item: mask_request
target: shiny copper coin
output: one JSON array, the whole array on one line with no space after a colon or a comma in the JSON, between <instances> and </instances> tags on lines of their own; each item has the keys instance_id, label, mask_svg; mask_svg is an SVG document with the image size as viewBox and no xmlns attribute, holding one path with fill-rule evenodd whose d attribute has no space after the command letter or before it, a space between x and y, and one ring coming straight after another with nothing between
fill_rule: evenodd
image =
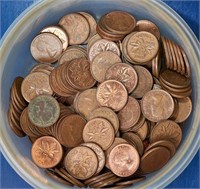
<instances>
[{"instance_id":1,"label":"shiny copper coin","mask_svg":"<svg viewBox=\"0 0 200 189\"><path fill-rule=\"evenodd\" d=\"M69 38L69 43L70 45L81 44L88 38L90 30L89 28L89 24L85 17L80 14L76 13L71 13L67 15L63 16L59 22L59 26L60 24L66 32Z\"/></svg>"},{"instance_id":2,"label":"shiny copper coin","mask_svg":"<svg viewBox=\"0 0 200 189\"><path fill-rule=\"evenodd\" d=\"M87 122L87 123L84 128L83 133L83 140L86 142L92 142L96 143L101 146L102 149L105 150L109 148L112 144L114 140L114 131L113 127L110 122L105 119L101 118L95 118Z\"/></svg>"},{"instance_id":3,"label":"shiny copper coin","mask_svg":"<svg viewBox=\"0 0 200 189\"><path fill-rule=\"evenodd\" d=\"M94 151L87 147L83 146L79 146L74 148L69 152L65 158L65 167L70 174L76 178L81 179L79 180L84 180L91 177L91 176L95 174L98 166L98 160L96 155Z\"/></svg>"},{"instance_id":4,"label":"shiny copper coin","mask_svg":"<svg viewBox=\"0 0 200 189\"><path fill-rule=\"evenodd\" d=\"M116 146L111 150L109 158L109 165L112 172L118 176L122 177L126 177L130 176L135 173L139 166L140 162L139 154L138 153L136 149L129 144L120 144Z\"/></svg>"},{"instance_id":5,"label":"shiny copper coin","mask_svg":"<svg viewBox=\"0 0 200 189\"><path fill-rule=\"evenodd\" d=\"M41 63L52 63L56 62L59 58L61 54L63 49L63 45L61 41L56 35L49 33L44 33L37 35L33 40L30 47L31 53L35 60Z\"/></svg>"},{"instance_id":6,"label":"shiny copper coin","mask_svg":"<svg viewBox=\"0 0 200 189\"><path fill-rule=\"evenodd\" d=\"M179 125L173 121L169 120L165 120L157 123L154 127L151 133L150 138L151 143L161 140L168 140L170 141L174 144L176 148L178 147L181 141L182 137L182 131Z\"/></svg>"},{"instance_id":7,"label":"shiny copper coin","mask_svg":"<svg viewBox=\"0 0 200 189\"><path fill-rule=\"evenodd\" d=\"M161 40L164 51L165 59L165 63L168 69L170 68L170 54L169 56L168 51L166 43L166 38L165 37L161 37Z\"/></svg>"},{"instance_id":8,"label":"shiny copper coin","mask_svg":"<svg viewBox=\"0 0 200 189\"><path fill-rule=\"evenodd\" d=\"M32 158L33 160L36 164L37 165L42 168L50 168L54 167L61 161L63 153L62 147L58 141L54 138L50 136L46 136L38 138L34 143L33 143L31 151Z\"/></svg>"},{"instance_id":9,"label":"shiny copper coin","mask_svg":"<svg viewBox=\"0 0 200 189\"><path fill-rule=\"evenodd\" d=\"M107 80L98 86L97 91L97 99L98 103L102 106L105 106L110 108L114 110L114 111L118 111L122 109L125 105L127 101L128 95L127 96L127 91L123 84L120 83L120 82L113 80Z\"/></svg>"},{"instance_id":10,"label":"shiny copper coin","mask_svg":"<svg viewBox=\"0 0 200 189\"><path fill-rule=\"evenodd\" d=\"M175 55L175 52L172 46L172 41L168 39L167 41L169 50L171 53L171 55L173 63L173 68L172 69L176 71L178 70L178 62Z\"/></svg>"},{"instance_id":11,"label":"shiny copper coin","mask_svg":"<svg viewBox=\"0 0 200 189\"><path fill-rule=\"evenodd\" d=\"M121 82L126 88L129 94L130 93L136 88L136 87L138 83L138 77L136 72L134 68L131 66L127 64L121 63L120 63L112 65L106 72L105 77L106 80L116 80Z\"/></svg>"},{"instance_id":12,"label":"shiny copper coin","mask_svg":"<svg viewBox=\"0 0 200 189\"><path fill-rule=\"evenodd\" d=\"M149 120L155 122L162 121L160 120L168 119L172 114L174 110L174 103L173 99L169 93L163 90L159 90L159 89L157 90L152 90L146 93L142 99L141 103L141 107L143 115Z\"/></svg>"}]
</instances>

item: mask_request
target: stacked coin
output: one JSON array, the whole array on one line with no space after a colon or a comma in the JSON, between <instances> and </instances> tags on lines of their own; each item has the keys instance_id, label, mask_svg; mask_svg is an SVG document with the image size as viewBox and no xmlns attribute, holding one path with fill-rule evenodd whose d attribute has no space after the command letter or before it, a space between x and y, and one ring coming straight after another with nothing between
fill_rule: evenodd
<instances>
[{"instance_id":1,"label":"stacked coin","mask_svg":"<svg viewBox=\"0 0 200 189\"><path fill-rule=\"evenodd\" d=\"M100 188L124 188L145 179L145 175L158 170L167 164L174 155L181 142L183 122L187 120L192 111L192 102L190 98L192 90L189 65L183 49L173 42L161 36L159 29L153 22L146 20L140 20L136 22L135 18L130 14L122 11L114 11L104 15L99 21L97 25L95 20L90 14L83 12L71 13L61 18L58 26L50 26L42 29L40 33L33 40L31 44L31 51L33 58L39 63L33 67L25 78L18 77L14 80L11 90L10 104L8 114L9 125L16 135L21 137L27 135L33 144L31 151L32 159L39 167L44 168L46 173L54 179L69 186ZM58 63L53 66L54 61Z\"/></svg>"}]
</instances>

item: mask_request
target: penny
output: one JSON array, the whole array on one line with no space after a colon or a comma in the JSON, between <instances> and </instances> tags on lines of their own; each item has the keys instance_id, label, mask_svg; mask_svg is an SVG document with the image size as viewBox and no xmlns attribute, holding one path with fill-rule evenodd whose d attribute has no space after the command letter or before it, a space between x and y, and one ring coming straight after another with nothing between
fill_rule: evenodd
<instances>
[{"instance_id":1,"label":"penny","mask_svg":"<svg viewBox=\"0 0 200 189\"><path fill-rule=\"evenodd\" d=\"M169 161L170 157L170 152L167 148L159 146L160 147L156 147L148 151L142 156L141 160L140 167L143 173L150 173L156 171L160 169Z\"/></svg>"},{"instance_id":2,"label":"penny","mask_svg":"<svg viewBox=\"0 0 200 189\"><path fill-rule=\"evenodd\" d=\"M126 177L130 176L135 173L139 166L140 162L139 154L138 153L136 149L129 144L119 144L112 149L109 156L109 165L112 172L118 176L122 177Z\"/></svg>"},{"instance_id":3,"label":"penny","mask_svg":"<svg viewBox=\"0 0 200 189\"><path fill-rule=\"evenodd\" d=\"M137 123L140 117L141 111L140 106L137 100L132 97L131 98L129 95L128 100L126 104L123 109L120 110L118 114L117 114L119 119L120 125L120 129L122 130L126 130L128 129Z\"/></svg>"},{"instance_id":4,"label":"penny","mask_svg":"<svg viewBox=\"0 0 200 189\"><path fill-rule=\"evenodd\" d=\"M171 53L171 55L173 62L173 70L176 70L174 71L178 70L178 62L176 58L174 48L173 50L173 45L171 40L166 40L168 41L168 45Z\"/></svg>"},{"instance_id":5,"label":"penny","mask_svg":"<svg viewBox=\"0 0 200 189\"><path fill-rule=\"evenodd\" d=\"M177 48L178 54L181 64L180 65L180 72L183 76L185 73L186 69L185 68L185 64L184 59L181 52L181 47L177 45L176 44Z\"/></svg>"},{"instance_id":6,"label":"penny","mask_svg":"<svg viewBox=\"0 0 200 189\"><path fill-rule=\"evenodd\" d=\"M108 51L103 51L105 52L102 52L97 55L96 56L91 63L90 68L92 74L96 81L97 80L99 82L103 82L105 79L106 73L109 68L109 67L113 65L121 62L121 60L119 56L112 52Z\"/></svg>"},{"instance_id":7,"label":"penny","mask_svg":"<svg viewBox=\"0 0 200 189\"><path fill-rule=\"evenodd\" d=\"M50 75L51 71L55 68L53 67L52 66L48 64L40 63L41 64L36 64L30 71L30 73L37 72L42 72L48 74L46 75Z\"/></svg>"},{"instance_id":8,"label":"penny","mask_svg":"<svg viewBox=\"0 0 200 189\"><path fill-rule=\"evenodd\" d=\"M90 30L88 21L87 21L85 17L80 14L76 13L71 13L67 15L63 16L59 22L59 26L60 24L66 32L69 38L69 44L72 45L82 44L88 38Z\"/></svg>"},{"instance_id":9,"label":"penny","mask_svg":"<svg viewBox=\"0 0 200 189\"><path fill-rule=\"evenodd\" d=\"M160 37L160 33L159 29L156 25L156 24L148 20L139 20L138 22L137 20L136 26L134 30L135 31L144 31L152 33L159 41Z\"/></svg>"},{"instance_id":10,"label":"penny","mask_svg":"<svg viewBox=\"0 0 200 189\"><path fill-rule=\"evenodd\" d=\"M189 62L187 56L182 48L180 48L181 53L184 60L184 64L186 68L185 76L189 78L190 78L191 74Z\"/></svg>"},{"instance_id":11,"label":"penny","mask_svg":"<svg viewBox=\"0 0 200 189\"><path fill-rule=\"evenodd\" d=\"M61 41L63 45L63 51L67 49L68 45L68 37L64 30L61 28L57 26L49 26L47 27L42 29L41 33L47 33L45 32L50 33L51 33L57 36Z\"/></svg>"},{"instance_id":12,"label":"penny","mask_svg":"<svg viewBox=\"0 0 200 189\"><path fill-rule=\"evenodd\" d=\"M76 111L82 115L83 115L87 120L90 114L91 113L96 110L99 106L96 98L97 90L96 88L90 88L92 89L88 89L80 93L74 101L74 103L77 103L73 105L75 106L73 107L76 107Z\"/></svg>"},{"instance_id":13,"label":"penny","mask_svg":"<svg viewBox=\"0 0 200 189\"><path fill-rule=\"evenodd\" d=\"M83 143L82 146L86 146L90 148L96 153L98 160L98 166L97 170L95 174L101 173L99 172L104 168L105 162L105 157L104 152L100 146L94 143L90 142L91 143Z\"/></svg>"},{"instance_id":14,"label":"penny","mask_svg":"<svg viewBox=\"0 0 200 189\"><path fill-rule=\"evenodd\" d=\"M128 41L127 46L127 50L128 54L132 60L138 63L144 63L149 61L153 59L156 55L158 51L159 46L157 38L152 34L151 33L142 31L143 32L138 32L131 36Z\"/></svg>"},{"instance_id":15,"label":"penny","mask_svg":"<svg viewBox=\"0 0 200 189\"><path fill-rule=\"evenodd\" d=\"M99 85L97 89L97 100L99 104L99 105L111 108L112 109L115 111L118 111L122 109L125 105L127 101L128 95L125 87L120 82L113 80L107 80Z\"/></svg>"},{"instance_id":16,"label":"penny","mask_svg":"<svg viewBox=\"0 0 200 189\"><path fill-rule=\"evenodd\" d=\"M103 39L101 39L97 41L92 45L91 45L90 49L88 51L88 58L91 63L97 55L102 52L106 51L110 51L117 55L118 56L120 56L120 51L117 45L116 44L116 43Z\"/></svg>"},{"instance_id":17,"label":"penny","mask_svg":"<svg viewBox=\"0 0 200 189\"><path fill-rule=\"evenodd\" d=\"M93 142L101 146L102 149L105 150L109 148L112 144L114 140L114 131L113 127L110 122L105 119L101 118L95 118L87 122L87 123L84 128L83 133L83 140L86 142Z\"/></svg>"},{"instance_id":18,"label":"penny","mask_svg":"<svg viewBox=\"0 0 200 189\"><path fill-rule=\"evenodd\" d=\"M105 78L107 80L111 80L111 79L119 81L125 86L128 92L129 93L130 93L136 88L138 81L138 77L136 72L134 68L131 66L127 64L122 63L118 63L113 65L106 71Z\"/></svg>"},{"instance_id":19,"label":"penny","mask_svg":"<svg viewBox=\"0 0 200 189\"><path fill-rule=\"evenodd\" d=\"M170 41L166 38L165 37L166 50L168 51L169 59L169 69L174 69L175 71L175 62L174 62L172 53L170 49L169 42Z\"/></svg>"},{"instance_id":20,"label":"penny","mask_svg":"<svg viewBox=\"0 0 200 189\"><path fill-rule=\"evenodd\" d=\"M54 167L61 161L63 153L62 147L58 141L54 138L50 136L45 136L38 138L33 144L31 150L31 155L33 160L39 167L44 168L50 168Z\"/></svg>"},{"instance_id":21,"label":"penny","mask_svg":"<svg viewBox=\"0 0 200 189\"><path fill-rule=\"evenodd\" d=\"M22 94L24 98L28 102L29 102L34 98L39 95L52 95L53 93L53 92L50 86L49 75L46 74L41 72L35 72L26 76L22 83L21 88Z\"/></svg>"},{"instance_id":22,"label":"penny","mask_svg":"<svg viewBox=\"0 0 200 189\"><path fill-rule=\"evenodd\" d=\"M152 90L146 93L143 97L141 103L141 107L143 115L149 120L155 122L156 122L167 119L171 116L174 110L174 101L173 99L168 92L165 92L167 91L156 89L158 90Z\"/></svg>"},{"instance_id":23,"label":"penny","mask_svg":"<svg viewBox=\"0 0 200 189\"><path fill-rule=\"evenodd\" d=\"M152 61L152 74L157 78L159 78L160 71L161 69L161 63L162 65L161 60L160 55L161 57L160 52L161 51L159 51L156 56Z\"/></svg>"},{"instance_id":24,"label":"penny","mask_svg":"<svg viewBox=\"0 0 200 189\"><path fill-rule=\"evenodd\" d=\"M130 185L134 184L143 180L147 177L144 176L143 177L137 178L135 178L131 180L125 181L121 181L114 184L118 186Z\"/></svg>"},{"instance_id":25,"label":"penny","mask_svg":"<svg viewBox=\"0 0 200 189\"><path fill-rule=\"evenodd\" d=\"M88 121L89 120L96 118L104 118L108 120L112 125L115 131L115 135L118 131L119 127L119 121L118 117L114 111L109 108L105 107L102 107L95 109L92 111L91 110L88 117ZM94 101L93 102L94 104Z\"/></svg>"},{"instance_id":26,"label":"penny","mask_svg":"<svg viewBox=\"0 0 200 189\"><path fill-rule=\"evenodd\" d=\"M52 63L56 62L59 58L61 54L63 49L63 45L61 41L56 35L49 33L42 33L38 35L32 40L31 47L30 46L31 53L34 59L40 63Z\"/></svg>"},{"instance_id":27,"label":"penny","mask_svg":"<svg viewBox=\"0 0 200 189\"><path fill-rule=\"evenodd\" d=\"M168 140L172 142L175 145L176 149L179 145L181 141L182 135L182 131L179 125L173 121L171 120L165 120L157 123L154 127L151 133L150 138L151 143L155 142L159 140Z\"/></svg>"},{"instance_id":28,"label":"penny","mask_svg":"<svg viewBox=\"0 0 200 189\"><path fill-rule=\"evenodd\" d=\"M161 41L163 46L165 58L165 63L168 69L170 68L170 57L169 59L170 55L168 54L168 50L166 44L166 38L165 37L161 37Z\"/></svg>"},{"instance_id":29,"label":"penny","mask_svg":"<svg viewBox=\"0 0 200 189\"><path fill-rule=\"evenodd\" d=\"M141 128L145 121L145 118L142 113L141 113L140 117L137 123L130 128L129 131L136 132L137 132L138 129Z\"/></svg>"},{"instance_id":30,"label":"penny","mask_svg":"<svg viewBox=\"0 0 200 189\"><path fill-rule=\"evenodd\" d=\"M137 98L142 98L144 95L145 94L152 89L153 83L153 79L149 71L145 68L141 66L134 66L134 68L138 76L138 83L136 87L132 93L131 94L132 97Z\"/></svg>"},{"instance_id":31,"label":"penny","mask_svg":"<svg viewBox=\"0 0 200 189\"><path fill-rule=\"evenodd\" d=\"M88 41L87 48L87 52L88 52L92 45L98 41L98 40L102 39L100 35L98 33L96 34L89 39Z\"/></svg>"},{"instance_id":32,"label":"penny","mask_svg":"<svg viewBox=\"0 0 200 189\"><path fill-rule=\"evenodd\" d=\"M72 115L65 116L58 125L57 128L57 138L60 143L66 147L70 148L75 147L79 145L83 142L83 140L82 136L84 127L86 123L86 122L81 116L74 114L70 114Z\"/></svg>"},{"instance_id":33,"label":"penny","mask_svg":"<svg viewBox=\"0 0 200 189\"><path fill-rule=\"evenodd\" d=\"M51 96L45 95L42 95L38 96L31 101L28 106L28 116L31 122L35 125L39 127L47 127L52 125L58 120L60 113L60 108L58 102Z\"/></svg>"},{"instance_id":34,"label":"penny","mask_svg":"<svg viewBox=\"0 0 200 189\"><path fill-rule=\"evenodd\" d=\"M68 172L77 179L84 180L89 178L95 174L98 166L98 160L96 155L94 151L87 147L83 146L78 146L80 147L76 147L69 151L69 152L65 158L65 167Z\"/></svg>"},{"instance_id":35,"label":"penny","mask_svg":"<svg viewBox=\"0 0 200 189\"><path fill-rule=\"evenodd\" d=\"M148 125L146 121L145 121L141 127L136 131L136 133L141 139L143 142L146 138L148 133Z\"/></svg>"}]
</instances>

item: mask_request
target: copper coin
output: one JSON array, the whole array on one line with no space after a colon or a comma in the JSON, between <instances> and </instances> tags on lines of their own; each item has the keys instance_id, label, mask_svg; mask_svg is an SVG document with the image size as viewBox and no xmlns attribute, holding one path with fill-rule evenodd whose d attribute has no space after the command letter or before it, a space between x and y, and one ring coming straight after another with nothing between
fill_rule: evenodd
<instances>
[{"instance_id":1,"label":"copper coin","mask_svg":"<svg viewBox=\"0 0 200 189\"><path fill-rule=\"evenodd\" d=\"M157 38L152 34L151 33L142 31L143 32L138 32L131 36L127 44L127 50L128 54L132 60L138 63L143 63L147 62L151 60L155 57L157 53L159 48L159 44Z\"/></svg>"},{"instance_id":2,"label":"copper coin","mask_svg":"<svg viewBox=\"0 0 200 189\"><path fill-rule=\"evenodd\" d=\"M167 148L159 146L152 149L147 152L142 156L141 161L140 167L143 173L150 173L152 172L160 169L169 161L170 157L170 152Z\"/></svg>"},{"instance_id":3,"label":"copper coin","mask_svg":"<svg viewBox=\"0 0 200 189\"><path fill-rule=\"evenodd\" d=\"M86 121L80 116L76 114L72 114L68 116L65 116L59 124L57 128L57 137L59 142L65 146L70 148L75 147L79 145L83 142L83 140L82 136L84 127L86 123Z\"/></svg>"},{"instance_id":4,"label":"copper coin","mask_svg":"<svg viewBox=\"0 0 200 189\"><path fill-rule=\"evenodd\" d=\"M189 78L191 75L190 71L191 73L190 68L190 67L188 59L186 53L185 55L185 51L181 48L180 49L181 53L183 57L184 61L185 64L184 64L186 68L185 76Z\"/></svg>"},{"instance_id":5,"label":"copper coin","mask_svg":"<svg viewBox=\"0 0 200 189\"><path fill-rule=\"evenodd\" d=\"M177 69L178 67L177 72L178 72L182 74L183 74L182 71L182 66L181 62L182 64L181 59L179 56L178 49L179 48L178 45L177 45L172 41L170 41L172 45L173 50L175 54L176 62L177 60Z\"/></svg>"},{"instance_id":6,"label":"copper coin","mask_svg":"<svg viewBox=\"0 0 200 189\"><path fill-rule=\"evenodd\" d=\"M102 106L105 106L110 108L114 110L114 111L118 111L122 109L125 105L127 101L128 96L127 91L123 84L122 85L119 81L111 80L107 80L99 85L97 89L97 99L98 103Z\"/></svg>"},{"instance_id":7,"label":"copper coin","mask_svg":"<svg viewBox=\"0 0 200 189\"><path fill-rule=\"evenodd\" d=\"M152 74L157 78L159 78L159 76L161 68L161 64L162 64L160 55L160 51L159 51L156 56L152 61Z\"/></svg>"},{"instance_id":8,"label":"copper coin","mask_svg":"<svg viewBox=\"0 0 200 189\"><path fill-rule=\"evenodd\" d=\"M37 165L42 168L50 168L54 167L61 161L63 153L63 151L62 147L58 141L54 138L50 136L45 136L39 138L33 143L31 151L32 158L33 160L36 164Z\"/></svg>"},{"instance_id":9,"label":"copper coin","mask_svg":"<svg viewBox=\"0 0 200 189\"><path fill-rule=\"evenodd\" d=\"M143 177L137 178L132 179L127 181L121 181L114 184L118 186L130 185L134 184L143 180L147 177L144 176Z\"/></svg>"},{"instance_id":10,"label":"copper coin","mask_svg":"<svg viewBox=\"0 0 200 189\"><path fill-rule=\"evenodd\" d=\"M159 90L152 90L146 93L142 99L141 106L142 112L145 117L149 120L155 122L162 121L160 120L168 119L172 114L174 110L174 101L170 94L167 92L163 90L161 90L157 89Z\"/></svg>"},{"instance_id":11,"label":"copper coin","mask_svg":"<svg viewBox=\"0 0 200 189\"><path fill-rule=\"evenodd\" d=\"M91 72L94 78L99 82L103 82L105 79L106 73L109 68L109 67L113 65L121 62L121 60L119 56L112 52L108 51L104 51L104 52L99 53L92 61L90 66Z\"/></svg>"},{"instance_id":12,"label":"copper coin","mask_svg":"<svg viewBox=\"0 0 200 189\"><path fill-rule=\"evenodd\" d=\"M165 39L166 49L168 51L169 59L169 69L173 69L172 70L174 69L175 71L175 65L177 65L173 63L175 63L173 60L173 56L171 50L170 51L169 41L166 37Z\"/></svg>"},{"instance_id":13,"label":"copper coin","mask_svg":"<svg viewBox=\"0 0 200 189\"><path fill-rule=\"evenodd\" d=\"M129 94L130 93L136 88L136 87L138 83L138 77L136 72L134 68L131 66L127 64L121 63L120 63L112 65L106 72L105 77L106 80L111 80L111 79L119 81L125 86Z\"/></svg>"},{"instance_id":14,"label":"copper coin","mask_svg":"<svg viewBox=\"0 0 200 189\"><path fill-rule=\"evenodd\" d=\"M134 30L135 31L146 31L152 33L159 41L160 37L160 33L159 29L156 25L156 24L148 20L139 20L138 22L137 20L136 26Z\"/></svg>"},{"instance_id":15,"label":"copper coin","mask_svg":"<svg viewBox=\"0 0 200 189\"><path fill-rule=\"evenodd\" d=\"M96 118L104 118L108 120L112 125L115 131L115 135L118 131L119 127L119 121L118 117L114 111L109 108L105 107L101 107L96 109L92 111L91 111L88 117L88 121L89 120Z\"/></svg>"},{"instance_id":16,"label":"copper coin","mask_svg":"<svg viewBox=\"0 0 200 189\"><path fill-rule=\"evenodd\" d=\"M118 176L122 177L126 177L130 176L135 173L139 166L140 162L140 158L138 153L136 149L129 144L120 144L116 146L111 150L109 158L109 165L112 172Z\"/></svg>"},{"instance_id":17,"label":"copper coin","mask_svg":"<svg viewBox=\"0 0 200 189\"><path fill-rule=\"evenodd\" d=\"M178 70L178 61L175 55L175 52L173 46L172 41L168 39L167 42L168 42L168 46L170 50L173 62L173 70L176 70L174 71Z\"/></svg>"},{"instance_id":18,"label":"copper coin","mask_svg":"<svg viewBox=\"0 0 200 189\"><path fill-rule=\"evenodd\" d=\"M58 120L60 113L60 108L58 103L52 96L44 95L40 95L35 98L29 103L28 110L28 116L31 122L35 125L39 127L47 127L52 125Z\"/></svg>"},{"instance_id":19,"label":"copper coin","mask_svg":"<svg viewBox=\"0 0 200 189\"><path fill-rule=\"evenodd\" d=\"M153 83L153 79L150 72L145 68L141 66L134 66L134 70L135 69L138 76L138 83L136 87L132 93L131 96L135 98L142 98L144 95L145 94L152 89Z\"/></svg>"},{"instance_id":20,"label":"copper coin","mask_svg":"<svg viewBox=\"0 0 200 189\"><path fill-rule=\"evenodd\" d=\"M21 88L22 94L24 98L25 98L27 102L29 102L34 98L39 95L52 95L53 93L53 92L50 86L49 79L49 75L46 74L41 72L35 72L26 76L22 83Z\"/></svg>"},{"instance_id":21,"label":"copper coin","mask_svg":"<svg viewBox=\"0 0 200 189\"><path fill-rule=\"evenodd\" d=\"M47 33L45 32L50 33L51 33L57 36L61 41L63 45L63 50L66 50L68 46L68 37L65 31L61 28L57 26L49 26L45 28L43 29L42 29L41 33Z\"/></svg>"},{"instance_id":22,"label":"copper coin","mask_svg":"<svg viewBox=\"0 0 200 189\"><path fill-rule=\"evenodd\" d=\"M97 90L96 88L90 88L92 89L88 89L80 93L74 101L74 103L77 103L73 105L75 106L73 107L76 107L77 111L77 113L79 113L85 117L87 120L88 118L90 113L92 112L99 107L98 103L96 98Z\"/></svg>"},{"instance_id":23,"label":"copper coin","mask_svg":"<svg viewBox=\"0 0 200 189\"><path fill-rule=\"evenodd\" d=\"M90 88L95 85L96 82L92 76L90 70L90 64L88 60L84 58L79 58L81 59L76 59L70 62L67 69L67 76L70 83L72 87L78 90L84 90Z\"/></svg>"},{"instance_id":24,"label":"copper coin","mask_svg":"<svg viewBox=\"0 0 200 189\"><path fill-rule=\"evenodd\" d=\"M117 55L118 56L120 56L120 51L118 47L114 42L103 39L99 39L101 40L96 41L90 48L88 51L88 58L90 62L92 62L96 56L100 53L104 51L110 51Z\"/></svg>"},{"instance_id":25,"label":"copper coin","mask_svg":"<svg viewBox=\"0 0 200 189\"><path fill-rule=\"evenodd\" d=\"M180 46L176 45L177 47L177 49L180 61L181 61L180 68L180 72L183 76L186 72L185 63L184 59L182 55L181 48Z\"/></svg>"},{"instance_id":26,"label":"copper coin","mask_svg":"<svg viewBox=\"0 0 200 189\"><path fill-rule=\"evenodd\" d=\"M83 140L86 142L92 142L96 143L101 146L102 149L105 150L109 148L112 144L114 140L114 131L113 127L110 122L105 119L101 118L95 118L87 122L87 123L84 128L83 133Z\"/></svg>"},{"instance_id":27,"label":"copper coin","mask_svg":"<svg viewBox=\"0 0 200 189\"><path fill-rule=\"evenodd\" d=\"M172 142L175 146L177 148L181 141L182 137L182 131L179 125L173 121L169 120L165 120L157 123L154 127L151 133L150 138L151 143L161 140L168 140Z\"/></svg>"},{"instance_id":28,"label":"copper coin","mask_svg":"<svg viewBox=\"0 0 200 189\"><path fill-rule=\"evenodd\" d=\"M86 143L83 143L82 146L86 146L90 148L96 153L98 160L98 166L97 170L95 174L101 173L99 172L104 168L105 162L105 157L104 152L100 146L94 143L90 142Z\"/></svg>"},{"instance_id":29,"label":"copper coin","mask_svg":"<svg viewBox=\"0 0 200 189\"><path fill-rule=\"evenodd\" d=\"M168 50L166 44L166 38L165 37L161 37L161 39L164 51L165 59L165 63L168 69L169 67L170 69L170 55L168 54Z\"/></svg>"},{"instance_id":30,"label":"copper coin","mask_svg":"<svg viewBox=\"0 0 200 189\"><path fill-rule=\"evenodd\" d=\"M148 125L146 121L145 121L142 125L136 132L136 133L141 139L143 142L146 138L148 133Z\"/></svg>"},{"instance_id":31,"label":"copper coin","mask_svg":"<svg viewBox=\"0 0 200 189\"><path fill-rule=\"evenodd\" d=\"M88 38L90 30L89 28L89 24L85 17L80 14L76 13L71 13L67 15L63 16L59 22L59 26L60 24L66 32L69 38L69 44L71 45L82 44Z\"/></svg>"},{"instance_id":32,"label":"copper coin","mask_svg":"<svg viewBox=\"0 0 200 189\"><path fill-rule=\"evenodd\" d=\"M98 166L98 160L96 155L94 151L87 147L83 146L79 146L72 149L67 155L65 159L65 167L70 174L76 178L82 180L89 178L95 174Z\"/></svg>"},{"instance_id":33,"label":"copper coin","mask_svg":"<svg viewBox=\"0 0 200 189\"><path fill-rule=\"evenodd\" d=\"M177 101L178 110L174 116L173 115L173 120L178 123L184 122L189 116L191 114L192 108L192 103L190 98L188 97L184 98L178 98Z\"/></svg>"},{"instance_id":34,"label":"copper coin","mask_svg":"<svg viewBox=\"0 0 200 189\"><path fill-rule=\"evenodd\" d=\"M98 33L96 34L89 39L88 41L87 48L87 52L89 52L90 47L96 42L101 39L102 39L100 35Z\"/></svg>"},{"instance_id":35,"label":"copper coin","mask_svg":"<svg viewBox=\"0 0 200 189\"><path fill-rule=\"evenodd\" d=\"M133 125L137 123L140 117L141 111L140 106L137 100L132 97L128 97L128 100L126 104L123 109L120 110L118 114L117 113L120 123L120 129L122 130L126 130L128 129Z\"/></svg>"},{"instance_id":36,"label":"copper coin","mask_svg":"<svg viewBox=\"0 0 200 189\"><path fill-rule=\"evenodd\" d=\"M61 54L63 49L63 45L61 41L56 35L49 33L44 33L37 35L33 40L30 47L31 53L35 60L41 63L52 63L56 62L59 58Z\"/></svg>"}]
</instances>

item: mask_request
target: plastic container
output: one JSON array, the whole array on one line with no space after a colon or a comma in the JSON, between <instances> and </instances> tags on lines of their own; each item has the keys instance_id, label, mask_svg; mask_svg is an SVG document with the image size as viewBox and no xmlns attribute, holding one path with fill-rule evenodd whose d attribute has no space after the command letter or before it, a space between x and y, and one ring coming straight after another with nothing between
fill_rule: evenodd
<instances>
[{"instance_id":1,"label":"plastic container","mask_svg":"<svg viewBox=\"0 0 200 189\"><path fill-rule=\"evenodd\" d=\"M60 18L67 13L79 11L85 11L90 13L98 19L103 14L112 10L123 10L132 13L137 19L149 19L156 23L161 30L161 34L173 40L183 47L188 57L191 66L193 91L192 95L193 105L193 111L190 117L185 124L183 131L183 136L181 144L175 155L165 167L155 173L148 175L147 179L137 184L132 188L162 188L166 186L178 176L190 162L199 148L200 140L199 130L200 116L200 110L199 106L200 98L200 66L198 57L199 49L199 43L192 31L187 25L174 11L161 1L151 0L153 1L145 0L140 1L136 0L65 0L53 1L45 0L34 4L21 14L10 27L3 37L1 45L0 83L0 117L1 123L0 132L1 136L0 138L1 150L6 159L18 174L27 182L35 188L65 188L67 187L55 181L48 176L32 162L30 155L31 144L27 138L20 138L14 135L8 126L7 115L10 87L15 77L20 75L24 77L35 62L32 57L29 49L32 40L44 26L57 24Z\"/></svg>"}]
</instances>

